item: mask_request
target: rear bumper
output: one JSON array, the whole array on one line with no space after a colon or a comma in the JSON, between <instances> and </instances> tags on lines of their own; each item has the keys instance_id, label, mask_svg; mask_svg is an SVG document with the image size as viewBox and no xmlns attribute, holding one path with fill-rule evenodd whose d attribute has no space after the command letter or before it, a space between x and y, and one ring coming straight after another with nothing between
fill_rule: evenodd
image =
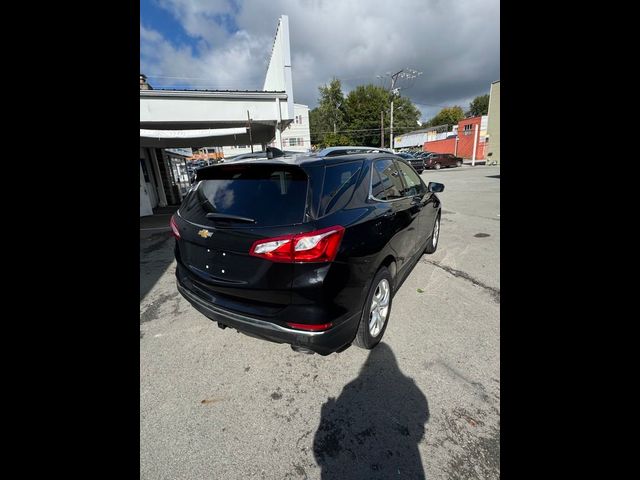
<instances>
[{"instance_id":1,"label":"rear bumper","mask_svg":"<svg viewBox=\"0 0 640 480\"><path fill-rule=\"evenodd\" d=\"M336 323L336 326L324 331L316 332L309 332L291 329L265 320L255 318L227 310L205 300L187 288L177 277L177 289L191 305L211 320L218 322L248 335L279 343L287 343L291 345L306 348L322 355L327 355L347 347L354 339L357 330L360 315L358 314Z\"/></svg>"}]
</instances>

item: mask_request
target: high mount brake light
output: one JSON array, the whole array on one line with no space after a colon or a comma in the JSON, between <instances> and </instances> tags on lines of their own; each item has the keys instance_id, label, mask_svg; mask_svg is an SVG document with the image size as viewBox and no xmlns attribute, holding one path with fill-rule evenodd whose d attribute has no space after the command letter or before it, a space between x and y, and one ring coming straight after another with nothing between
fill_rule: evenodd
<instances>
[{"instance_id":1,"label":"high mount brake light","mask_svg":"<svg viewBox=\"0 0 640 480\"><path fill-rule=\"evenodd\" d=\"M334 226L301 234L293 234L259 240L254 243L249 251L250 255L278 262L292 263L305 262L330 262L335 259L345 230L343 226Z\"/></svg>"}]
</instances>

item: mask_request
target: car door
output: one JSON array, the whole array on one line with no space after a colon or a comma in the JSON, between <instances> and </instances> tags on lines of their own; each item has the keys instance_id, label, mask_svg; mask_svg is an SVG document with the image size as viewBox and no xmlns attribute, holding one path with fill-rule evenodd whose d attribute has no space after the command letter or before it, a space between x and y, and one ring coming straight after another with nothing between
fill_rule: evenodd
<instances>
[{"instance_id":1,"label":"car door","mask_svg":"<svg viewBox=\"0 0 640 480\"><path fill-rule=\"evenodd\" d=\"M380 218L381 224L379 228L389 240L389 244L395 253L399 271L402 269L415 251L418 225L418 216L412 207L410 198L403 196L405 187L396 163L391 158L382 158L373 161L374 167L372 173L372 195L374 199L384 203L386 208L381 208Z\"/></svg>"},{"instance_id":2,"label":"car door","mask_svg":"<svg viewBox=\"0 0 640 480\"><path fill-rule=\"evenodd\" d=\"M414 243L415 247L414 254L420 249L424 249L427 239L431 235L437 209L438 208L434 208L434 198L432 193L428 191L427 187L424 183L421 178L413 169L404 168L400 164L399 167L405 188L403 195L411 199L411 208L418 218L418 225L414 232L415 236Z\"/></svg>"}]
</instances>

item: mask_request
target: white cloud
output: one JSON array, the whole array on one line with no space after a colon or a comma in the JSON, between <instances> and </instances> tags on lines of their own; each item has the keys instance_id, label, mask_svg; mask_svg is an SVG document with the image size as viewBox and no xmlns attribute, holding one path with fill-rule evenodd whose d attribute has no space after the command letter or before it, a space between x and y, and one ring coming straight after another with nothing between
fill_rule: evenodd
<instances>
[{"instance_id":1,"label":"white cloud","mask_svg":"<svg viewBox=\"0 0 640 480\"><path fill-rule=\"evenodd\" d=\"M397 0L393 2L377 0L268 0L235 1L159 0L160 4L174 16L188 34L199 42L195 49L170 44L160 33L141 26L141 67L150 77L151 85L175 84L177 80L154 78L150 74L191 77L199 80L179 80L197 88L261 89L279 15L289 15L295 102L315 106L319 86L336 77L342 80L345 93L361 83L379 83L376 75L409 66L423 72L411 88L402 92L419 104L448 105L459 104L465 108L474 96L488 92L490 82L499 78L499 0L459 0L455 2L436 0ZM425 119L435 114L440 107L419 105ZM227 30L232 19L240 30L234 35Z\"/></svg>"}]
</instances>

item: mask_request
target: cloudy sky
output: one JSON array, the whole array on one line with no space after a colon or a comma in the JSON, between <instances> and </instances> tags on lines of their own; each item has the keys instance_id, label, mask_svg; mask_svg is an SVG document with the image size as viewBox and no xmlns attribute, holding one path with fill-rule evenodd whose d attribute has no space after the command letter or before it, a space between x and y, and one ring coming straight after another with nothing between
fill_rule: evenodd
<instances>
[{"instance_id":1,"label":"cloudy sky","mask_svg":"<svg viewBox=\"0 0 640 480\"><path fill-rule=\"evenodd\" d=\"M140 70L156 88L262 89L279 15L289 15L294 100L312 107L317 105L318 87L335 77L341 80L345 94L357 86L366 83L381 84L378 76L408 67L423 73L406 86L401 94L408 96L422 112L422 120L430 119L443 106L461 105L465 109L475 96L488 93L491 82L500 78L499 49L499 0L245 0L141 0L140 47Z\"/></svg>"}]
</instances>

